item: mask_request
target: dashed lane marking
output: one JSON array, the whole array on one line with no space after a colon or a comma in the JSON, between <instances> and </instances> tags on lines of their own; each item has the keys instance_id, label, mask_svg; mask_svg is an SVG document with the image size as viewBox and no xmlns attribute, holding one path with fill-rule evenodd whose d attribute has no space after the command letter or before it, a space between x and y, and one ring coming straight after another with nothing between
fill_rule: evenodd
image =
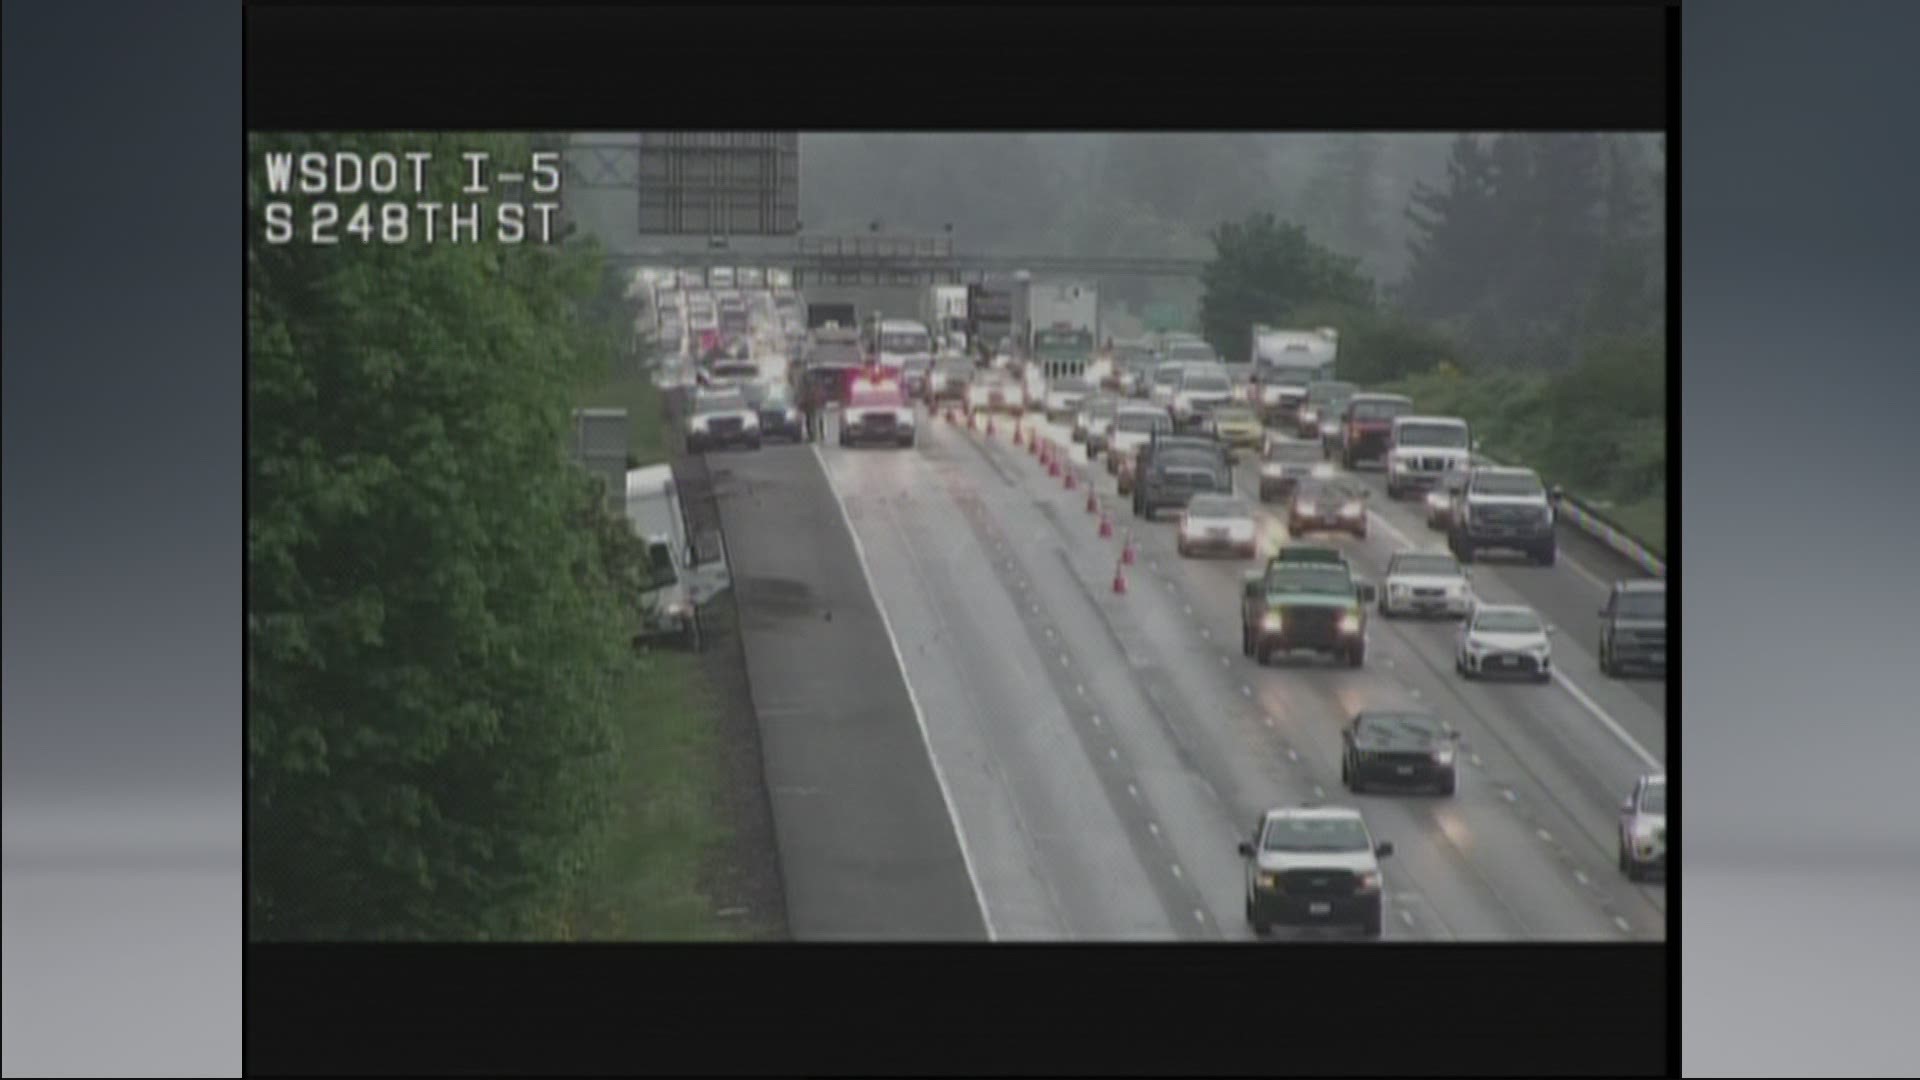
<instances>
[{"instance_id":1,"label":"dashed lane marking","mask_svg":"<svg viewBox=\"0 0 1920 1080\"><path fill-rule=\"evenodd\" d=\"M1315 798L1325 798L1325 792L1323 787L1316 785L1314 788Z\"/></svg>"},{"instance_id":2,"label":"dashed lane marking","mask_svg":"<svg viewBox=\"0 0 1920 1080\"><path fill-rule=\"evenodd\" d=\"M1196 922L1204 924L1205 920L1205 913L1200 909L1195 909L1193 913Z\"/></svg>"},{"instance_id":3,"label":"dashed lane marking","mask_svg":"<svg viewBox=\"0 0 1920 1080\"><path fill-rule=\"evenodd\" d=\"M1244 696L1251 697L1252 693L1251 686L1244 685L1240 688Z\"/></svg>"},{"instance_id":4,"label":"dashed lane marking","mask_svg":"<svg viewBox=\"0 0 1920 1080\"><path fill-rule=\"evenodd\" d=\"M1134 784L1130 783L1127 786L1128 795L1136 800L1140 797L1137 788Z\"/></svg>"},{"instance_id":5,"label":"dashed lane marking","mask_svg":"<svg viewBox=\"0 0 1920 1080\"><path fill-rule=\"evenodd\" d=\"M1286 752L1290 761L1298 761L1298 755L1297 751L1289 747Z\"/></svg>"},{"instance_id":6,"label":"dashed lane marking","mask_svg":"<svg viewBox=\"0 0 1920 1080\"><path fill-rule=\"evenodd\" d=\"M1632 933L1632 928L1629 922L1622 916L1616 915L1612 918L1615 924L1623 933Z\"/></svg>"},{"instance_id":7,"label":"dashed lane marking","mask_svg":"<svg viewBox=\"0 0 1920 1080\"><path fill-rule=\"evenodd\" d=\"M1148 828L1151 834L1156 838L1160 836L1160 831L1156 823L1150 822L1148 824Z\"/></svg>"},{"instance_id":8,"label":"dashed lane marking","mask_svg":"<svg viewBox=\"0 0 1920 1080\"><path fill-rule=\"evenodd\" d=\"M1502 797L1507 801L1512 802L1516 801L1516 794L1510 789L1502 789Z\"/></svg>"},{"instance_id":9,"label":"dashed lane marking","mask_svg":"<svg viewBox=\"0 0 1920 1080\"><path fill-rule=\"evenodd\" d=\"M1573 873L1576 879L1581 885L1586 886L1591 884L1591 880L1583 870L1575 869Z\"/></svg>"},{"instance_id":10,"label":"dashed lane marking","mask_svg":"<svg viewBox=\"0 0 1920 1080\"><path fill-rule=\"evenodd\" d=\"M1118 761L1118 753L1116 748L1109 747L1109 751L1110 759Z\"/></svg>"},{"instance_id":11,"label":"dashed lane marking","mask_svg":"<svg viewBox=\"0 0 1920 1080\"><path fill-rule=\"evenodd\" d=\"M1552 836L1545 828L1536 829L1537 834L1541 840L1550 843L1552 842Z\"/></svg>"},{"instance_id":12,"label":"dashed lane marking","mask_svg":"<svg viewBox=\"0 0 1920 1080\"><path fill-rule=\"evenodd\" d=\"M1178 864L1171 864L1171 871L1174 877L1178 878L1182 878L1183 876L1182 870Z\"/></svg>"},{"instance_id":13,"label":"dashed lane marking","mask_svg":"<svg viewBox=\"0 0 1920 1080\"><path fill-rule=\"evenodd\" d=\"M1398 913L1405 926L1413 927L1413 918L1410 912L1402 910Z\"/></svg>"}]
</instances>

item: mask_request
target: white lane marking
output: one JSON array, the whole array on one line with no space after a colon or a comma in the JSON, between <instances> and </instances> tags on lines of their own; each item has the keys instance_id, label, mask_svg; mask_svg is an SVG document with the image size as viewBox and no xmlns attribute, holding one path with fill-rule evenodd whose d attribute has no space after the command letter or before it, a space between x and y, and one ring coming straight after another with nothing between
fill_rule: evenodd
<instances>
[{"instance_id":1,"label":"white lane marking","mask_svg":"<svg viewBox=\"0 0 1920 1080\"><path fill-rule=\"evenodd\" d=\"M1136 799L1139 797L1137 788L1134 784L1130 783L1127 786L1127 790L1130 796Z\"/></svg>"},{"instance_id":2,"label":"white lane marking","mask_svg":"<svg viewBox=\"0 0 1920 1080\"><path fill-rule=\"evenodd\" d=\"M1591 884L1590 877L1583 871L1575 868L1574 873L1575 878L1581 885L1586 886Z\"/></svg>"},{"instance_id":3,"label":"white lane marking","mask_svg":"<svg viewBox=\"0 0 1920 1080\"><path fill-rule=\"evenodd\" d=\"M1061 662L1063 666L1068 666L1070 661L1068 655L1062 652L1061 657Z\"/></svg>"},{"instance_id":4,"label":"white lane marking","mask_svg":"<svg viewBox=\"0 0 1920 1080\"><path fill-rule=\"evenodd\" d=\"M1159 828L1156 823L1149 822L1148 827L1151 834L1157 838L1160 834Z\"/></svg>"},{"instance_id":5,"label":"white lane marking","mask_svg":"<svg viewBox=\"0 0 1920 1080\"><path fill-rule=\"evenodd\" d=\"M1099 727L1102 722L1100 717L1096 714L1091 716L1091 720L1095 727Z\"/></svg>"},{"instance_id":6,"label":"white lane marking","mask_svg":"<svg viewBox=\"0 0 1920 1080\"><path fill-rule=\"evenodd\" d=\"M1536 830L1537 834L1543 842L1551 842L1552 838L1551 834L1544 827Z\"/></svg>"},{"instance_id":7,"label":"white lane marking","mask_svg":"<svg viewBox=\"0 0 1920 1080\"><path fill-rule=\"evenodd\" d=\"M1503 798L1510 802L1516 801L1516 794L1510 789L1503 789L1502 794Z\"/></svg>"},{"instance_id":8,"label":"white lane marking","mask_svg":"<svg viewBox=\"0 0 1920 1080\"><path fill-rule=\"evenodd\" d=\"M1252 693L1250 686L1244 685L1240 688L1244 696L1251 697Z\"/></svg>"},{"instance_id":9,"label":"white lane marking","mask_svg":"<svg viewBox=\"0 0 1920 1080\"><path fill-rule=\"evenodd\" d=\"M1201 631L1203 637L1210 639L1211 636L1210 629L1203 627Z\"/></svg>"},{"instance_id":10,"label":"white lane marking","mask_svg":"<svg viewBox=\"0 0 1920 1080\"><path fill-rule=\"evenodd\" d=\"M1200 909L1195 909L1193 913L1195 918L1196 922L1204 924L1205 916L1204 912Z\"/></svg>"},{"instance_id":11,"label":"white lane marking","mask_svg":"<svg viewBox=\"0 0 1920 1080\"><path fill-rule=\"evenodd\" d=\"M1477 767L1482 766L1483 762L1481 756L1477 754L1474 754L1470 756L1471 763Z\"/></svg>"},{"instance_id":12,"label":"white lane marking","mask_svg":"<svg viewBox=\"0 0 1920 1080\"><path fill-rule=\"evenodd\" d=\"M1086 690L1083 684L1076 684L1076 690L1079 696L1086 696Z\"/></svg>"},{"instance_id":13,"label":"white lane marking","mask_svg":"<svg viewBox=\"0 0 1920 1080\"><path fill-rule=\"evenodd\" d=\"M1117 761L1118 757L1117 749L1110 747L1109 750L1110 759Z\"/></svg>"},{"instance_id":14,"label":"white lane marking","mask_svg":"<svg viewBox=\"0 0 1920 1080\"><path fill-rule=\"evenodd\" d=\"M1298 761L1298 756L1297 751L1292 748L1288 748L1286 752L1290 761Z\"/></svg>"},{"instance_id":15,"label":"white lane marking","mask_svg":"<svg viewBox=\"0 0 1920 1080\"><path fill-rule=\"evenodd\" d=\"M1046 627L1045 630L1046 633L1050 638L1055 636L1055 630L1051 627Z\"/></svg>"},{"instance_id":16,"label":"white lane marking","mask_svg":"<svg viewBox=\"0 0 1920 1080\"><path fill-rule=\"evenodd\" d=\"M1320 785L1315 785L1314 791L1316 798L1325 798L1325 791Z\"/></svg>"},{"instance_id":17,"label":"white lane marking","mask_svg":"<svg viewBox=\"0 0 1920 1080\"><path fill-rule=\"evenodd\" d=\"M1422 696L1421 691L1417 688L1409 688L1410 695L1416 699L1418 699Z\"/></svg>"},{"instance_id":18,"label":"white lane marking","mask_svg":"<svg viewBox=\"0 0 1920 1080\"><path fill-rule=\"evenodd\" d=\"M1185 614L1189 615L1193 615L1193 610L1190 604L1188 605L1184 605Z\"/></svg>"},{"instance_id":19,"label":"white lane marking","mask_svg":"<svg viewBox=\"0 0 1920 1080\"><path fill-rule=\"evenodd\" d=\"M1036 603L1031 605L1033 614L1039 614L1041 611L1041 607Z\"/></svg>"},{"instance_id":20,"label":"white lane marking","mask_svg":"<svg viewBox=\"0 0 1920 1080\"><path fill-rule=\"evenodd\" d=\"M1403 910L1398 913L1404 924L1410 928L1413 924L1413 919L1411 913Z\"/></svg>"},{"instance_id":21,"label":"white lane marking","mask_svg":"<svg viewBox=\"0 0 1920 1080\"><path fill-rule=\"evenodd\" d=\"M1221 660L1223 666L1231 666L1231 658L1223 653Z\"/></svg>"},{"instance_id":22,"label":"white lane marking","mask_svg":"<svg viewBox=\"0 0 1920 1080\"><path fill-rule=\"evenodd\" d=\"M1174 877L1178 878L1182 878L1183 876L1182 870L1178 864L1171 864L1171 871Z\"/></svg>"},{"instance_id":23,"label":"white lane marking","mask_svg":"<svg viewBox=\"0 0 1920 1080\"><path fill-rule=\"evenodd\" d=\"M1267 726L1272 727L1273 725L1273 721L1272 717L1263 715L1262 719Z\"/></svg>"},{"instance_id":24,"label":"white lane marking","mask_svg":"<svg viewBox=\"0 0 1920 1080\"><path fill-rule=\"evenodd\" d=\"M1397 662L1394 657L1388 656L1383 659L1387 667L1397 667Z\"/></svg>"},{"instance_id":25,"label":"white lane marking","mask_svg":"<svg viewBox=\"0 0 1920 1080\"><path fill-rule=\"evenodd\" d=\"M1665 768L1661 760L1643 747L1596 702L1567 677L1555 666L1553 672L1554 680L1572 696L1592 715L1597 719L1628 749L1644 763L1657 770Z\"/></svg>"},{"instance_id":26,"label":"white lane marking","mask_svg":"<svg viewBox=\"0 0 1920 1080\"><path fill-rule=\"evenodd\" d=\"M1577 573L1591 584L1603 591L1611 590L1611 584L1603 579L1576 560L1568 556L1561 555L1558 560Z\"/></svg>"},{"instance_id":27,"label":"white lane marking","mask_svg":"<svg viewBox=\"0 0 1920 1080\"><path fill-rule=\"evenodd\" d=\"M1622 916L1615 915L1613 920L1617 927L1624 933L1632 933L1632 928L1628 921Z\"/></svg>"},{"instance_id":28,"label":"white lane marking","mask_svg":"<svg viewBox=\"0 0 1920 1080\"><path fill-rule=\"evenodd\" d=\"M853 544L856 556L895 658L943 800L953 826L965 869L982 917L983 927L989 940L997 940L997 935L977 875L963 828L937 755L933 749L924 714L907 671L902 652L873 577L862 542L847 511L844 499L833 482L833 474L818 443L812 445L813 453L832 494Z\"/></svg>"}]
</instances>

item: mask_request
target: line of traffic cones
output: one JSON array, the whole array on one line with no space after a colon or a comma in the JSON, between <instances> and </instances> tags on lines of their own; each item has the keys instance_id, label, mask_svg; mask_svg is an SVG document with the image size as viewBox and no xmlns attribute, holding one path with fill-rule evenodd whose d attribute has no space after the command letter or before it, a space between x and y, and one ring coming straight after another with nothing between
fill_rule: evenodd
<instances>
[{"instance_id":1,"label":"line of traffic cones","mask_svg":"<svg viewBox=\"0 0 1920 1080\"><path fill-rule=\"evenodd\" d=\"M993 415L989 413L986 423L985 430L985 434L988 439L994 438L995 434L995 423Z\"/></svg>"},{"instance_id":2,"label":"line of traffic cones","mask_svg":"<svg viewBox=\"0 0 1920 1080\"><path fill-rule=\"evenodd\" d=\"M1133 565L1136 560L1136 553L1130 527L1125 534L1121 555L1121 561L1123 565Z\"/></svg>"}]
</instances>

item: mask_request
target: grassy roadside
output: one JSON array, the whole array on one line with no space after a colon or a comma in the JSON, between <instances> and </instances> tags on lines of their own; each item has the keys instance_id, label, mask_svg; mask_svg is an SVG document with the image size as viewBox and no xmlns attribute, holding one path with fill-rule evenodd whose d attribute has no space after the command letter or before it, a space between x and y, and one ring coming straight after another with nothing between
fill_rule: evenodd
<instances>
[{"instance_id":1,"label":"grassy roadside","mask_svg":"<svg viewBox=\"0 0 1920 1080\"><path fill-rule=\"evenodd\" d=\"M614 807L594 863L584 871L560 920L558 936L575 941L715 941L748 937L740 922L721 919L702 887L704 867L731 838L716 796L726 774L718 740L720 703L708 685L698 655L654 650L636 658L619 687L618 778ZM629 448L641 466L669 461L662 397L646 373L623 363L621 372L576 394L578 406L626 408L632 425Z\"/></svg>"},{"instance_id":2,"label":"grassy roadside","mask_svg":"<svg viewBox=\"0 0 1920 1080\"><path fill-rule=\"evenodd\" d=\"M740 925L720 918L700 886L703 865L730 835L717 813L714 789L721 775L712 695L705 688L697 655L659 651L637 659L620 693L625 720L619 732L619 788L598 861L582 878L566 920L566 938L579 941L705 941L742 939L749 936Z\"/></svg>"}]
</instances>

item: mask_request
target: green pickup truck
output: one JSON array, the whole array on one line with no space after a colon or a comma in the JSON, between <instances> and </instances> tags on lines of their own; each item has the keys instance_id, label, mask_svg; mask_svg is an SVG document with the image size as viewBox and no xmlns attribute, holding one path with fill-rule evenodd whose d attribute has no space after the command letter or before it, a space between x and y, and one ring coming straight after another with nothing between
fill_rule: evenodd
<instances>
[{"instance_id":1,"label":"green pickup truck","mask_svg":"<svg viewBox=\"0 0 1920 1080\"><path fill-rule=\"evenodd\" d=\"M1360 667L1365 660L1367 608L1378 597L1375 585L1356 576L1343 554L1337 548L1300 544L1284 544L1263 570L1249 573L1244 580L1242 605L1243 653L1264 665L1272 653L1306 650L1331 654L1352 667Z\"/></svg>"}]
</instances>

